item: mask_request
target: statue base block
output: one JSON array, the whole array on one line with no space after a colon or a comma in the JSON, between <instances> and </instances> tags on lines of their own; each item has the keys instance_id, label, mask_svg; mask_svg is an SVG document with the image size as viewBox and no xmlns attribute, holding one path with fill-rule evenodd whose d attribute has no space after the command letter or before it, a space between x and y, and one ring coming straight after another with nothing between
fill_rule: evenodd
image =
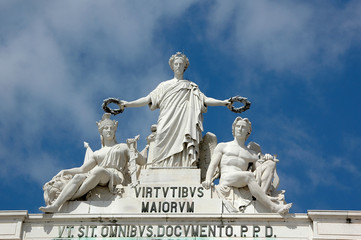
<instances>
[{"instance_id":1,"label":"statue base block","mask_svg":"<svg viewBox=\"0 0 361 240\"><path fill-rule=\"evenodd\" d=\"M116 194L110 193L108 187L97 187L89 192L85 201L67 201L61 208L59 212L63 213L86 214L90 213L94 214L111 213L138 214L160 213L165 214L188 214L192 213L201 214L245 213L270 213L270 211L257 201L252 200L252 196L247 188L237 192L230 191L227 197L221 196L217 186L215 186L208 190L204 189L200 182L200 169L160 168L150 168L142 171L138 181L140 182L136 187L118 185Z\"/></svg>"},{"instance_id":2,"label":"statue base block","mask_svg":"<svg viewBox=\"0 0 361 240\"><path fill-rule=\"evenodd\" d=\"M179 184L183 185L188 184L200 184L201 179L200 174L200 169L190 168L178 168L175 167L171 168L149 168L141 171L139 178L140 184L168 184L170 185Z\"/></svg>"}]
</instances>

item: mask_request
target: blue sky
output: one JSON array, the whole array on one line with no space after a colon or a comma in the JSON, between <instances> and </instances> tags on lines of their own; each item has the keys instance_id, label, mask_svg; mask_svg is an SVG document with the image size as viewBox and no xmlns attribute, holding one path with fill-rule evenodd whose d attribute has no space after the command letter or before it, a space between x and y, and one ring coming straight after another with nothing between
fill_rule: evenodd
<instances>
[{"instance_id":1,"label":"blue sky","mask_svg":"<svg viewBox=\"0 0 361 240\"><path fill-rule=\"evenodd\" d=\"M281 179L280 188L286 189L286 200L294 204L290 212L305 213L309 210L360 210L361 190L361 25L361 1L182 1L0 1L0 174L1 210L28 210L32 213L38 213L38 207L44 204L42 186L62 169L79 166L84 156L83 140L89 142L94 150L101 147L96 123L104 113L100 107L104 98L115 97L129 101L145 96L161 82L174 77L167 61L176 51L183 51L191 61L184 78L194 81L207 96L222 99L238 95L246 97L252 102L251 109L241 115L251 120L253 131L249 140L259 143L265 153L277 154L280 160L277 170ZM158 112L144 108L128 109L122 114L115 117L119 122L117 137L120 142L141 133L139 148L144 148L151 125L157 122ZM222 107L210 107L204 117L205 130L216 134L219 142L232 140L231 125L237 115Z\"/></svg>"}]
</instances>

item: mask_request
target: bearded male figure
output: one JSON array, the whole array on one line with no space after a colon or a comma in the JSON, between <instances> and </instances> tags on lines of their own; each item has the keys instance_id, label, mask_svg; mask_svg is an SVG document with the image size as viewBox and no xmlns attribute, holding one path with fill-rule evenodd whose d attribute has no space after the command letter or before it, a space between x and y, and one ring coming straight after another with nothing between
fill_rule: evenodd
<instances>
[{"instance_id":1,"label":"bearded male figure","mask_svg":"<svg viewBox=\"0 0 361 240\"><path fill-rule=\"evenodd\" d=\"M208 106L231 106L230 100L219 100L205 96L199 89L196 83L183 79L183 75L189 64L189 59L183 54L178 52L170 57L169 64L174 73L174 78L170 80L162 82L147 96L130 102L123 101L118 105L122 109L125 107L139 107L149 105L151 110L160 109L160 112L157 125L157 132L155 142L155 158L152 165L158 167L196 167L196 163L198 158L199 144L202 138L203 125L202 124L203 118L202 114L206 112Z\"/></svg>"}]
</instances>

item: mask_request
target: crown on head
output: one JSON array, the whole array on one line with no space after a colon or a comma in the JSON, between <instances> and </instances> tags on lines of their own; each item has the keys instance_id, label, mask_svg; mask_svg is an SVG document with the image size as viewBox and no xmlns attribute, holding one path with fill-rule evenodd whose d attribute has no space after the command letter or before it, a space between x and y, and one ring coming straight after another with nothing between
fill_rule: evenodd
<instances>
[{"instance_id":1,"label":"crown on head","mask_svg":"<svg viewBox=\"0 0 361 240\"><path fill-rule=\"evenodd\" d=\"M96 122L98 127L99 132L101 133L103 128L105 127L103 126L109 125L113 125L115 128L116 129L118 125L118 121L112 120L110 118L111 114L109 113L105 113L102 118L99 122Z\"/></svg>"}]
</instances>

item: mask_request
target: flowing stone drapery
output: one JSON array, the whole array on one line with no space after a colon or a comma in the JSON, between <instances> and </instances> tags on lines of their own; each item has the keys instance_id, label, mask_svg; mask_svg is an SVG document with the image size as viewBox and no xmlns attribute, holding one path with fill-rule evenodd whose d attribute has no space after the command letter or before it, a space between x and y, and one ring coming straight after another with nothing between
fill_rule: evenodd
<instances>
[{"instance_id":1,"label":"flowing stone drapery","mask_svg":"<svg viewBox=\"0 0 361 240\"><path fill-rule=\"evenodd\" d=\"M121 144L117 144L110 148L108 152L103 160L99 165L99 166L104 168L108 171L110 175L110 179L108 184L109 188L109 189L112 193L115 185L120 184L119 182L115 181L115 177L116 178L120 179L122 184L128 184L130 181L130 176L128 172L128 158L129 160L128 152L128 148L126 144L120 143Z\"/></svg>"},{"instance_id":2,"label":"flowing stone drapery","mask_svg":"<svg viewBox=\"0 0 361 240\"><path fill-rule=\"evenodd\" d=\"M149 106L151 110L160 109L160 113L158 121L155 152L156 156L153 162L153 166L191 167L196 164L198 152L198 146L202 136L203 127L202 123L203 119L202 113L206 113L207 109L204 102L205 97L196 84L187 80L179 80L173 79L161 83L149 94L151 101Z\"/></svg>"}]
</instances>

